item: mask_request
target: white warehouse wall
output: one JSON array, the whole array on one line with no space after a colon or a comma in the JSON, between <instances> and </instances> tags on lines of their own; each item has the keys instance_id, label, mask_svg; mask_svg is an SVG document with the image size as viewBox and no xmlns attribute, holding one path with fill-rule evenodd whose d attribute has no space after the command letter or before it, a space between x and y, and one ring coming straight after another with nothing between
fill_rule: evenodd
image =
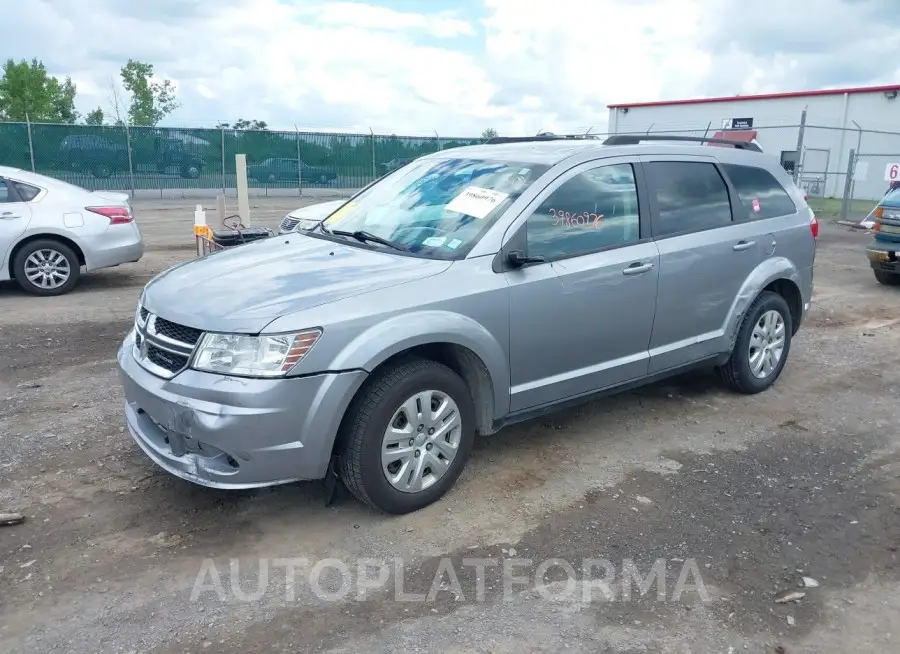
<instances>
[{"instance_id":1,"label":"white warehouse wall","mask_svg":"<svg viewBox=\"0 0 900 654\"><path fill-rule=\"evenodd\" d=\"M784 151L796 151L801 111L807 110L801 183L806 186L815 180L819 190L810 194L838 197L843 195L850 150L860 145L862 155L877 153L887 155L880 157L862 157L860 161L868 163L865 179L854 181L853 197L874 200L881 198L887 186L883 179L885 165L891 161L900 162L900 96L890 99L883 90L879 91L768 98L737 98L722 101L623 107L610 107L608 130L612 133L673 133L702 136L709 126L709 136L722 129L723 121L735 118L753 118L753 130L758 130L758 141L764 151L777 157ZM854 120L864 129L861 134L857 129Z\"/></svg>"}]
</instances>

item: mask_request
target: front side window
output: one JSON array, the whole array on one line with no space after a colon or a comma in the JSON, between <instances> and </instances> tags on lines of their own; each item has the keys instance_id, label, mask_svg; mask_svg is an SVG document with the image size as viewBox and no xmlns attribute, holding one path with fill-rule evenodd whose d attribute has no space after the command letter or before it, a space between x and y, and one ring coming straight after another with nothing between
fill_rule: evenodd
<instances>
[{"instance_id":1,"label":"front side window","mask_svg":"<svg viewBox=\"0 0 900 654\"><path fill-rule=\"evenodd\" d=\"M787 192L771 173L764 169L752 166L726 164L722 167L735 189L745 214L743 218L752 220L770 218L790 215L796 213L797 209Z\"/></svg>"},{"instance_id":2,"label":"front side window","mask_svg":"<svg viewBox=\"0 0 900 654\"><path fill-rule=\"evenodd\" d=\"M727 187L716 167L712 163L667 161L649 163L644 166L656 209L656 214L653 218L654 237L662 237L726 226L732 222L731 206Z\"/></svg>"},{"instance_id":3,"label":"front side window","mask_svg":"<svg viewBox=\"0 0 900 654\"><path fill-rule=\"evenodd\" d=\"M389 242L399 250L431 258L456 259L465 255L505 210L537 179L547 170L549 166L530 163L476 159L429 159L416 161L384 177L330 215L324 222L325 232L364 233Z\"/></svg>"},{"instance_id":4,"label":"front side window","mask_svg":"<svg viewBox=\"0 0 900 654\"><path fill-rule=\"evenodd\" d=\"M638 197L633 168L630 164L618 164L599 167L582 172L567 180L548 196L527 220L526 225L528 255L532 257L542 256L549 261L595 252L605 248L624 245L640 239Z\"/></svg>"}]
</instances>

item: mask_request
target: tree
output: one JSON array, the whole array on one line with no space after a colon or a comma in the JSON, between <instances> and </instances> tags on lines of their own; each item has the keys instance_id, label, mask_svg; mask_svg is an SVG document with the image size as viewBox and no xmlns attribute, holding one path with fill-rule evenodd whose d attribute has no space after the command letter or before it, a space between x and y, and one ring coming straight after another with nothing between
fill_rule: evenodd
<instances>
[{"instance_id":1,"label":"tree","mask_svg":"<svg viewBox=\"0 0 900 654\"><path fill-rule=\"evenodd\" d=\"M76 87L69 77L62 81L48 74L45 65L37 59L33 59L29 62L23 59L19 62L9 59L3 66L0 82L0 119L19 122L30 121L39 122L74 123L78 117L74 104Z\"/></svg>"},{"instance_id":2,"label":"tree","mask_svg":"<svg viewBox=\"0 0 900 654\"><path fill-rule=\"evenodd\" d=\"M104 113L102 109L98 107L87 114L85 118L85 125L94 125L98 126L104 124Z\"/></svg>"},{"instance_id":3,"label":"tree","mask_svg":"<svg viewBox=\"0 0 900 654\"><path fill-rule=\"evenodd\" d=\"M268 130L268 126L267 121L238 119L235 123L231 124L226 122L221 122L216 125L216 129L249 130Z\"/></svg>"},{"instance_id":4,"label":"tree","mask_svg":"<svg viewBox=\"0 0 900 654\"><path fill-rule=\"evenodd\" d=\"M482 139L486 140L497 137L499 133L495 129L491 128L486 128L482 133Z\"/></svg>"},{"instance_id":5,"label":"tree","mask_svg":"<svg viewBox=\"0 0 900 654\"><path fill-rule=\"evenodd\" d=\"M130 124L140 126L154 126L165 117L181 106L177 100L175 88L171 80L155 81L153 74L153 65L129 59L125 66L123 66L120 73L123 85L131 96L127 112Z\"/></svg>"}]
</instances>

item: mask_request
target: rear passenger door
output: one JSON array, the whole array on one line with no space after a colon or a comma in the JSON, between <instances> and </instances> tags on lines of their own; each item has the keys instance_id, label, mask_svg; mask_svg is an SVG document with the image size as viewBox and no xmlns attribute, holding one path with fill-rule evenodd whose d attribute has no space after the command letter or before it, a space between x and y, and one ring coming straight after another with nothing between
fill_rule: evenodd
<instances>
[{"instance_id":1,"label":"rear passenger door","mask_svg":"<svg viewBox=\"0 0 900 654\"><path fill-rule=\"evenodd\" d=\"M34 194L24 200L21 196L13 182L0 177L0 265L4 264L13 244L25 231L31 219L31 210L26 201L34 198ZM26 186L22 185L25 191Z\"/></svg>"},{"instance_id":2,"label":"rear passenger door","mask_svg":"<svg viewBox=\"0 0 900 654\"><path fill-rule=\"evenodd\" d=\"M657 308L650 344L650 374L694 362L727 350L726 321L735 298L747 277L761 261L758 224L735 219L734 206L740 207L714 158L695 156L646 156L641 158L648 184L651 209L651 229L660 254Z\"/></svg>"}]
</instances>

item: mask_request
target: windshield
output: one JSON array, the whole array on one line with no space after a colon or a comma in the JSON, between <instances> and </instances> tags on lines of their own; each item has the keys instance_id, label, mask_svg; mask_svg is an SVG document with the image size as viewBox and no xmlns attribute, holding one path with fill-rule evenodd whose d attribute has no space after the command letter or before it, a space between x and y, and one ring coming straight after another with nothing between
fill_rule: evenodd
<instances>
[{"instance_id":1,"label":"windshield","mask_svg":"<svg viewBox=\"0 0 900 654\"><path fill-rule=\"evenodd\" d=\"M900 206L900 188L895 188L886 195L882 201L882 205L883 204L894 206Z\"/></svg>"},{"instance_id":2,"label":"windshield","mask_svg":"<svg viewBox=\"0 0 900 654\"><path fill-rule=\"evenodd\" d=\"M323 224L329 231L364 232L389 242L404 251L429 257L450 259L464 256L507 207L547 170L549 166L527 163L465 159L425 159L416 161L382 179L328 217Z\"/></svg>"}]
</instances>

